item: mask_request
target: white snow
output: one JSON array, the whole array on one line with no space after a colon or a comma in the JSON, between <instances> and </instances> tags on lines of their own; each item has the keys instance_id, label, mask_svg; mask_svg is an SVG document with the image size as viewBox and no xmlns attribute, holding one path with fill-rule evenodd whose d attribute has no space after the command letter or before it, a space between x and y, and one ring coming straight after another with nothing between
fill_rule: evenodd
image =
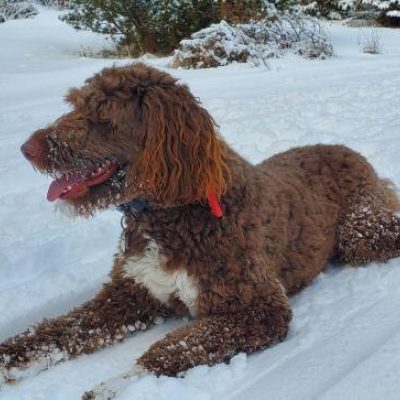
<instances>
[{"instance_id":1,"label":"white snow","mask_svg":"<svg viewBox=\"0 0 400 400\"><path fill-rule=\"evenodd\" d=\"M114 61L79 57L81 47L101 49L104 44L102 37L86 32L75 32L57 19L57 12L40 9L40 14L35 19L8 21L0 26L0 340L16 333L42 318L59 314L91 297L106 279L120 231L119 214L113 211L103 213L91 220L70 220L60 216L46 200L49 179L35 172L19 153L19 147L31 132L45 125L68 109L62 99L68 87L80 84L93 73ZM292 300L294 317L288 338L282 343L252 356L237 355L229 366L199 367L189 371L184 379L144 377L126 387L118 399L231 400L256 399L337 400L398 400L400 391L400 260L393 260L384 265L371 264L366 268L330 268ZM151 59L150 63L166 69L186 82L214 116L228 142L244 156L255 162L290 147L312 143L344 143L363 153L383 175L400 185L400 124L399 120L400 54L400 30L379 29L384 47L384 55L363 54L358 45L358 30L335 24L324 28L330 32L336 56L324 61L311 61L292 56L270 62L270 70L243 65L205 70L171 70L166 67L169 58ZM0 389L0 400L78 400L83 392L131 368L135 359L156 340L187 321L172 320L98 353L62 363L16 385L5 386Z\"/></svg>"},{"instance_id":2,"label":"white snow","mask_svg":"<svg viewBox=\"0 0 400 400\"><path fill-rule=\"evenodd\" d=\"M400 11L396 10L391 10L386 13L386 14L388 17L399 18L400 18Z\"/></svg>"}]
</instances>

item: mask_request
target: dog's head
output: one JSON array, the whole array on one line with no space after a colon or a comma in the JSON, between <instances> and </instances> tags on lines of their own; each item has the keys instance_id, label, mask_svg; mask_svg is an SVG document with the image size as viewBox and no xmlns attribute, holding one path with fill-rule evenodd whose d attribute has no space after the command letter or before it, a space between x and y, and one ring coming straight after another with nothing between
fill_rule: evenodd
<instances>
[{"instance_id":1,"label":"dog's head","mask_svg":"<svg viewBox=\"0 0 400 400\"><path fill-rule=\"evenodd\" d=\"M78 215L90 215L97 209L102 209L138 198L166 207L203 201L211 188L217 196L223 195L230 172L226 162L226 145L217 135L214 122L206 110L202 108L186 86L179 83L168 74L142 64L135 64L127 67L108 68L88 79L83 87L70 90L66 97L72 108L71 112L62 116L47 128L36 131L21 148L24 155L40 171L51 175L54 179L49 188L47 197L50 201L61 199L71 204Z\"/></svg>"}]
</instances>

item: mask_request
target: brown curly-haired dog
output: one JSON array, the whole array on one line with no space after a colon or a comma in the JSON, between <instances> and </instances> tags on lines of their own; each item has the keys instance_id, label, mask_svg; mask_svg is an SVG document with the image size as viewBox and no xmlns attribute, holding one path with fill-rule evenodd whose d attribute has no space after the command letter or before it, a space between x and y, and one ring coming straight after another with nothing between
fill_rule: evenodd
<instances>
[{"instance_id":1,"label":"brown curly-haired dog","mask_svg":"<svg viewBox=\"0 0 400 400\"><path fill-rule=\"evenodd\" d=\"M238 352L252 353L285 339L292 314L287 296L295 293L308 284L332 260L354 264L385 260L400 255L400 219L393 214L400 207L395 192L386 181L379 179L370 164L359 154L343 146L319 145L293 149L273 157L258 165L252 165L238 155L218 136L214 122L186 87L167 74L142 64L105 69L87 81L83 88L71 90L67 96L73 110L48 127L35 132L21 149L37 169L55 177L48 191L48 200L61 199L69 204L77 215L92 215L96 210L118 205L124 212L125 226L109 281L93 300L56 319L48 320L0 345L0 380L15 380L63 360L107 346L152 325L158 316L167 316L173 313L191 315L195 320L152 345L148 351L136 361L136 369L118 380L87 393L84 398L111 398L117 393L119 384L138 371L138 366L147 373L175 376L191 367L202 364L212 365L228 360Z\"/></svg>"}]
</instances>

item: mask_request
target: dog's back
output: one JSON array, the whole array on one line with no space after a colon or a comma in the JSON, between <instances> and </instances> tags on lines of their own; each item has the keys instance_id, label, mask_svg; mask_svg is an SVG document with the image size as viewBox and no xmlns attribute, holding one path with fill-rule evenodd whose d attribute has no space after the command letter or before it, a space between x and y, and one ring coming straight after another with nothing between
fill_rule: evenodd
<instances>
[{"instance_id":1,"label":"dog's back","mask_svg":"<svg viewBox=\"0 0 400 400\"><path fill-rule=\"evenodd\" d=\"M379 178L373 168L363 156L347 147L339 145L314 145L296 148L283 153L277 154L256 166L267 175L282 183L281 189L283 193L277 194L287 206L288 222L286 228L287 245L284 262L278 266L278 274L282 283L289 294L295 293L305 286L333 259L356 263L370 258L364 253L361 258L347 251L350 245L342 236L349 236L349 229L344 229L355 209L385 209L389 213L399 209L399 201L391 182ZM272 190L266 186L265 191Z\"/></svg>"}]
</instances>

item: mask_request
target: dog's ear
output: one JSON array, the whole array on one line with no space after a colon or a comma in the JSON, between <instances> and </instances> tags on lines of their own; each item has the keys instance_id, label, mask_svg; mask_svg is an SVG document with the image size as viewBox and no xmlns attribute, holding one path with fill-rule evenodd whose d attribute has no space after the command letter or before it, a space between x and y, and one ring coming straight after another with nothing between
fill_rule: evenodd
<instances>
[{"instance_id":1,"label":"dog's ear","mask_svg":"<svg viewBox=\"0 0 400 400\"><path fill-rule=\"evenodd\" d=\"M142 123L141 134L142 150L136 165L136 177L146 191L150 193L155 200L164 205L188 204L200 201L206 200L210 190L219 198L226 190L230 177L230 172L227 162L227 146L217 134L214 121L208 113L192 95L186 86L177 84L165 86L160 84L147 87L146 92L141 98Z\"/></svg>"}]
</instances>

